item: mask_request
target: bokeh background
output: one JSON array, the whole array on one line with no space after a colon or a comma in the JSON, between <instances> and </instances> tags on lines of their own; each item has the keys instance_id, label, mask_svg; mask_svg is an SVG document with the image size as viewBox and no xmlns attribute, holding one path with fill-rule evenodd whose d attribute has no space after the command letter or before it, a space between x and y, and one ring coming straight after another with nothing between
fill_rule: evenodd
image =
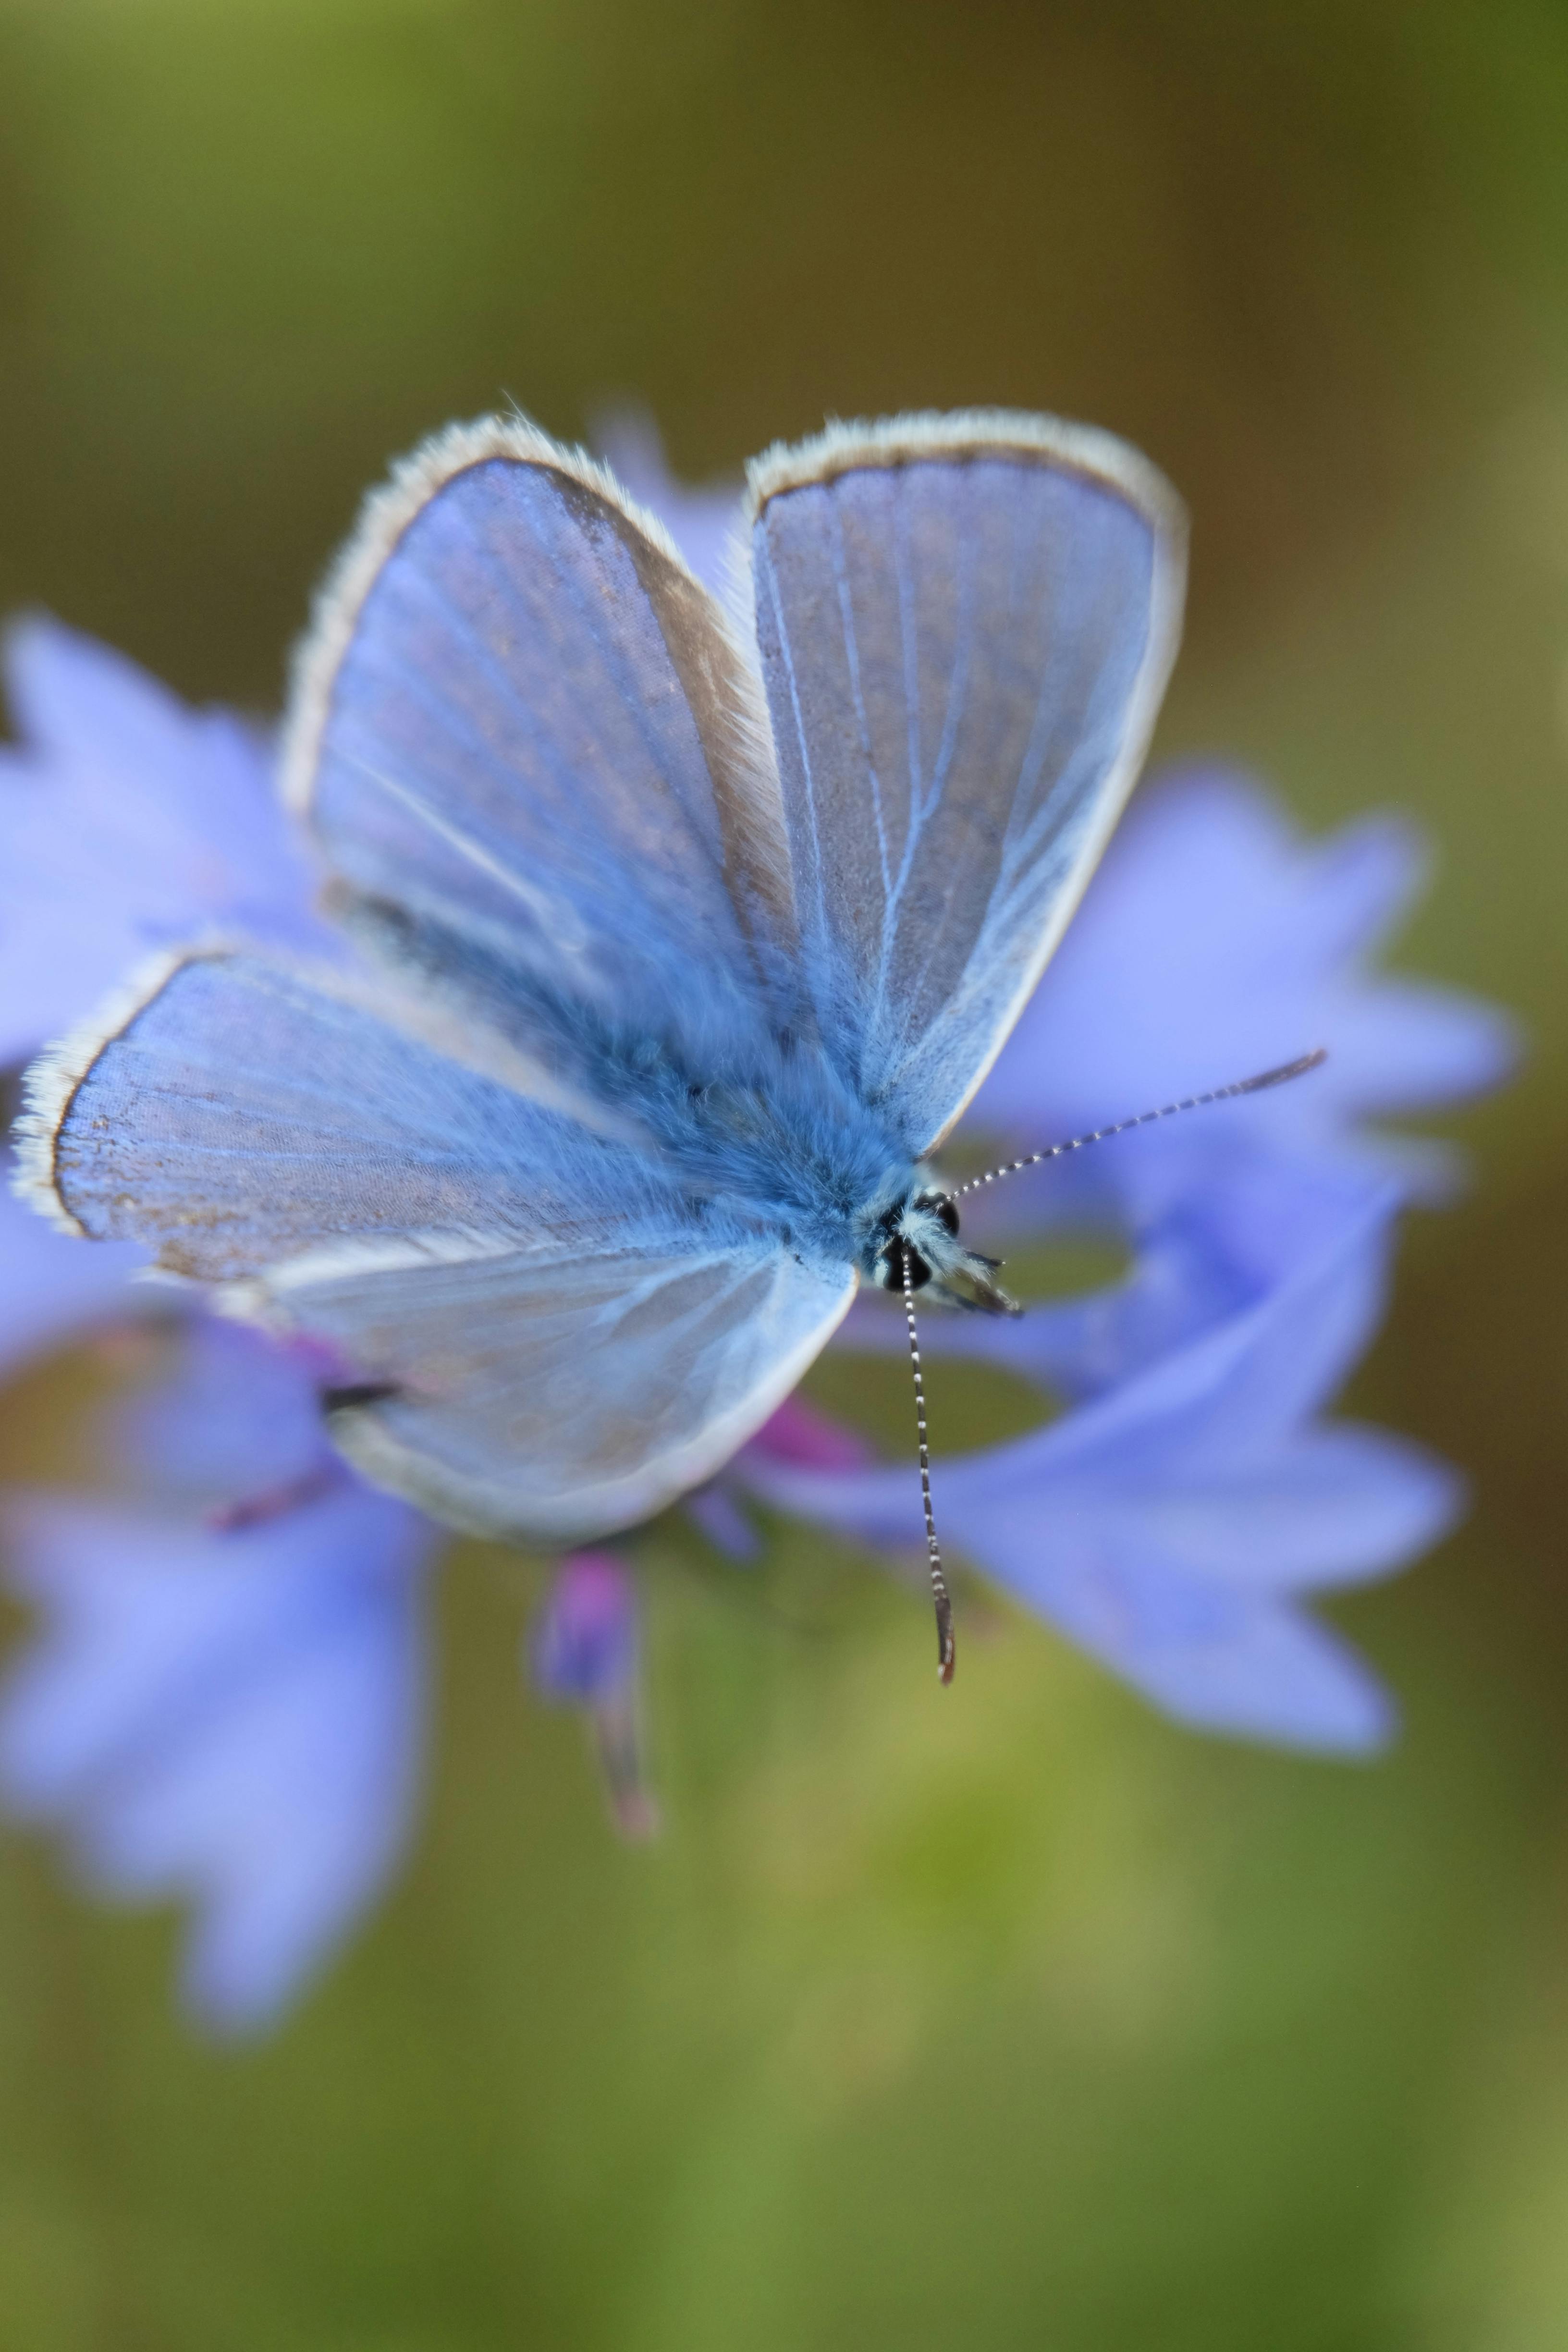
<instances>
[{"instance_id":1,"label":"bokeh background","mask_svg":"<svg viewBox=\"0 0 1568 2352\"><path fill-rule=\"evenodd\" d=\"M1372 1769L1289 1761L1171 1730L1037 1628L969 1647L958 1703L934 1699L923 1612L803 1537L757 1589L659 1538L653 1574L653 1731L668 1833L651 1852L614 1843L577 1725L520 1697L514 1633L530 1568L470 1546L442 1581L443 1689L432 1794L415 1864L387 1909L274 2038L237 2051L202 2042L171 2007L172 1920L89 1908L31 1843L0 1843L0 2342L7 2352L689 2352L884 2347L1074 2352L1560 2352L1568 2336L1568 13L1551 0L0 0L0 609L38 604L123 646L188 696L272 709L312 580L385 458L440 421L510 397L572 437L618 396L648 403L680 472L701 479L835 414L993 401L1089 416L1141 442L1187 493L1196 525L1190 633L1158 748L1245 759L1316 826L1380 803L1416 811L1443 852L1404 960L1516 1007L1531 1034L1522 1082L1464 1123L1477 1181L1460 1210L1412 1226L1394 1317L1352 1402L1461 1462L1477 1487L1468 1527L1415 1574L1338 1612L1403 1697L1405 1738ZM65 1361L0 1399L0 1476L57 1459L89 1370Z\"/></svg>"}]
</instances>

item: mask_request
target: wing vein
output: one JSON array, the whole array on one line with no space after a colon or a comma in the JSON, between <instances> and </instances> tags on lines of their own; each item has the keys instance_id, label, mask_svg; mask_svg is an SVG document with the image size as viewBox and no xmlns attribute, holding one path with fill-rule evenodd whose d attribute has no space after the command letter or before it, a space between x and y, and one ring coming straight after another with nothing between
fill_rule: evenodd
<instances>
[{"instance_id":1,"label":"wing vein","mask_svg":"<svg viewBox=\"0 0 1568 2352\"><path fill-rule=\"evenodd\" d=\"M777 632L805 790L812 840L818 939L825 943L829 935L819 811L795 661L767 536L768 517L765 509L759 532L757 570L765 587Z\"/></svg>"},{"instance_id":2,"label":"wing vein","mask_svg":"<svg viewBox=\"0 0 1568 2352\"><path fill-rule=\"evenodd\" d=\"M890 875L881 784L871 742L863 694L858 651L855 627L852 592L847 575L842 521L836 500L829 495L826 507L830 520L830 541L842 635L862 758L869 787L878 845L884 908L884 935Z\"/></svg>"},{"instance_id":3,"label":"wing vein","mask_svg":"<svg viewBox=\"0 0 1568 2352\"><path fill-rule=\"evenodd\" d=\"M549 929L553 943L568 953L582 953L588 944L587 934L574 909L559 898L549 898L475 838L422 798L416 790L378 769L360 754L344 751L339 755L449 847L505 890Z\"/></svg>"}]
</instances>

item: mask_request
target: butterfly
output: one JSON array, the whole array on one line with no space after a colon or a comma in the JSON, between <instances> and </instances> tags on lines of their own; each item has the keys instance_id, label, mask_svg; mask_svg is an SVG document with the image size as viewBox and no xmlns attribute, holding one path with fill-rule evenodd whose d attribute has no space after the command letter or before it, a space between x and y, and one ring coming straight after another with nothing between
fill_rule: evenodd
<instances>
[{"instance_id":1,"label":"butterfly","mask_svg":"<svg viewBox=\"0 0 1568 2352\"><path fill-rule=\"evenodd\" d=\"M222 940L167 958L31 1073L24 1181L74 1232L144 1240L171 1272L223 1286L237 1311L315 1338L342 1370L322 1393L334 1441L365 1475L459 1527L570 1543L637 1522L710 1476L795 1386L866 1281L901 1295L909 1319L942 1676L952 1671L952 1618L932 1520L913 1297L1012 1312L992 1261L969 1250L932 1159L980 1084L1063 932L1135 779L1178 643L1184 574L1184 511L1154 467L1106 433L1025 414L979 412L832 427L751 467L731 606L699 585L663 530L602 467L513 417L449 427L395 469L329 576L296 666L283 782L326 866L325 901L360 945L353 967L310 970Z\"/></svg>"}]
</instances>

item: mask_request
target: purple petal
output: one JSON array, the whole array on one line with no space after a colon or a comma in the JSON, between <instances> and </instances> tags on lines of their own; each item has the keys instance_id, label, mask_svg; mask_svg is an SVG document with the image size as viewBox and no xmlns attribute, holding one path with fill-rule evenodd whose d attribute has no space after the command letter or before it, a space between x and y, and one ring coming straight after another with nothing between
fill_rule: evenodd
<instances>
[{"instance_id":1,"label":"purple petal","mask_svg":"<svg viewBox=\"0 0 1568 2352\"><path fill-rule=\"evenodd\" d=\"M1148 1389L1128 1384L1168 1362L1170 1391L1208 1396L1221 1361L1234 1361L1241 1401L1229 1432L1234 1441L1253 1419L1270 1431L1323 1402L1364 1349L1382 1317L1397 1195L1393 1189L1300 1170L1285 1161L1244 1160L1215 1185L1166 1214L1127 1281L1082 1299L1027 1309L1017 1320L930 1315L921 1322L922 1349L931 1356L963 1356L999 1364L1056 1394L1106 1400L1104 1414L1074 1416L1075 1443L1091 1442L1106 1417L1144 1419ZM907 1343L901 1328L867 1301L850 1341L896 1351Z\"/></svg>"},{"instance_id":2,"label":"purple petal","mask_svg":"<svg viewBox=\"0 0 1568 2352\"><path fill-rule=\"evenodd\" d=\"M77 1022L142 956L218 927L323 954L342 952L335 937L311 912L312 871L273 790L270 751L258 735L226 712L192 711L124 657L47 619L17 625L5 639L5 682L21 748L0 751L0 1066L19 1061Z\"/></svg>"},{"instance_id":3,"label":"purple petal","mask_svg":"<svg viewBox=\"0 0 1568 2352\"><path fill-rule=\"evenodd\" d=\"M749 1442L750 1448L768 1458L809 1468L847 1470L863 1467L873 1459L872 1449L860 1434L816 1408L797 1392L789 1396Z\"/></svg>"},{"instance_id":4,"label":"purple petal","mask_svg":"<svg viewBox=\"0 0 1568 2352\"><path fill-rule=\"evenodd\" d=\"M1342 1349L1346 1359L1369 1339L1382 1308L1387 1229L1399 1195L1387 1185L1269 1155L1238 1150L1205 1187L1176 1196L1142 1234L1140 1255L1126 1279L1082 1297L1027 1305L1018 1319L930 1312L921 1320L921 1349L932 1358L957 1357L996 1363L1058 1396L1082 1400L1100 1394L1237 1317L1341 1248L1352 1230L1361 1231L1370 1245L1352 1258L1361 1275ZM903 1353L908 1344L902 1317L882 1297L862 1295L835 1343L875 1352Z\"/></svg>"},{"instance_id":5,"label":"purple petal","mask_svg":"<svg viewBox=\"0 0 1568 2352\"><path fill-rule=\"evenodd\" d=\"M1389 1696L1359 1658L1331 1633L1296 1610L1205 1584L1183 1590L1167 1573L1152 1580L1142 1562L1120 1578L1107 1567L1079 1596L1058 1592L1049 1612L1071 1637L1174 1720L1198 1729L1327 1754L1367 1755L1386 1744L1396 1725Z\"/></svg>"},{"instance_id":6,"label":"purple petal","mask_svg":"<svg viewBox=\"0 0 1568 2352\"><path fill-rule=\"evenodd\" d=\"M423 1738L425 1666L420 1575L437 1535L415 1512L348 1479L309 1508L239 1534L223 1535L115 1509L44 1500L11 1507L9 1585L41 1612L42 1629L11 1672L0 1706L0 1789L16 1814L60 1827L92 1879L123 1896L184 1895L195 1906L184 1980L189 2000L214 2025L238 2030L263 2024L322 1962L388 1878L407 1840Z\"/></svg>"},{"instance_id":7,"label":"purple petal","mask_svg":"<svg viewBox=\"0 0 1568 2352\"><path fill-rule=\"evenodd\" d=\"M583 1551L563 1559L531 1636L533 1679L543 1696L559 1702L594 1706L625 1691L635 1679L638 1651L638 1620L635 1587L619 1560L608 1553Z\"/></svg>"},{"instance_id":8,"label":"purple petal","mask_svg":"<svg viewBox=\"0 0 1568 2352\"><path fill-rule=\"evenodd\" d=\"M1500 1081L1518 1052L1512 1026L1494 1010L1454 992L1367 973L1366 961L1420 885L1426 860L1419 835L1398 819L1370 818L1316 847L1302 844L1269 798L1239 777L1188 772L1146 788L1120 829L1062 946L976 1101L973 1119L1036 1149L1327 1047L1327 1066L1274 1092L1144 1129L1051 1170L1029 1193L1037 1207L1081 1214L1084 1202L1111 1195L1144 1216L1204 1178L1237 1143L1325 1160L1347 1155L1373 1166L1382 1147L1356 1126L1366 1116L1450 1102ZM1412 1181L1413 1163L1394 1153L1382 1163Z\"/></svg>"},{"instance_id":9,"label":"purple petal","mask_svg":"<svg viewBox=\"0 0 1568 2352\"><path fill-rule=\"evenodd\" d=\"M99 1325L155 1308L160 1301L153 1288L133 1283L132 1276L147 1263L147 1253L134 1244L89 1244L54 1229L13 1195L6 1181L7 1169L0 1157L0 1376L8 1376L30 1359L46 1354Z\"/></svg>"},{"instance_id":10,"label":"purple petal","mask_svg":"<svg viewBox=\"0 0 1568 2352\"><path fill-rule=\"evenodd\" d=\"M721 1478L692 1492L684 1498L683 1507L687 1516L712 1546L738 1562L751 1563L760 1557L763 1549L763 1540L725 1478Z\"/></svg>"},{"instance_id":11,"label":"purple petal","mask_svg":"<svg viewBox=\"0 0 1568 2352\"><path fill-rule=\"evenodd\" d=\"M1296 1744L1355 1748L1371 1744L1386 1718L1368 1680L1327 1638L1285 1611L1283 1596L1387 1573L1428 1546L1453 1522L1462 1497L1452 1474L1412 1446L1356 1427L1304 1428L1363 1346L1380 1300L1391 1203L1385 1195L1366 1203L1314 1258L1237 1314L1036 1433L983 1453L938 1462L933 1475L938 1524L944 1539L1181 1719ZM746 1452L734 1472L770 1501L886 1548L916 1548L921 1521L914 1467L839 1473L806 1470Z\"/></svg>"},{"instance_id":12,"label":"purple petal","mask_svg":"<svg viewBox=\"0 0 1568 2352\"><path fill-rule=\"evenodd\" d=\"M1441 1540L1463 1510L1464 1484L1455 1472L1420 1447L1374 1429L1340 1423L1307 1431L1205 1485L1200 1478L1148 1497L1130 1492L1126 1517L1171 1563L1224 1580L1234 1587L1302 1592L1354 1584L1391 1572Z\"/></svg>"},{"instance_id":13,"label":"purple petal","mask_svg":"<svg viewBox=\"0 0 1568 2352\"><path fill-rule=\"evenodd\" d=\"M113 1433L118 1453L147 1486L174 1496L196 1496L213 1505L237 1504L290 1486L321 1465L337 1461L325 1437L319 1398L320 1366L307 1350L223 1317L192 1315L180 1334L170 1372L115 1414Z\"/></svg>"},{"instance_id":14,"label":"purple petal","mask_svg":"<svg viewBox=\"0 0 1568 2352\"><path fill-rule=\"evenodd\" d=\"M1416 1111L1459 1101L1494 1087L1506 1077L1520 1055L1517 1025L1495 1008L1452 989L1382 978L1362 996L1353 1023L1344 1024L1334 1082L1344 1103L1373 1115Z\"/></svg>"}]
</instances>

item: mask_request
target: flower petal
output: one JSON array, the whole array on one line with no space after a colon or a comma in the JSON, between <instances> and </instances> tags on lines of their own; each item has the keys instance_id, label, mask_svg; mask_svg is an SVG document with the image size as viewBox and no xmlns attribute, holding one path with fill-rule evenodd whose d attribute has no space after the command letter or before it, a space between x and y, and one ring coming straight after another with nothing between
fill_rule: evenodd
<instances>
[{"instance_id":1,"label":"flower petal","mask_svg":"<svg viewBox=\"0 0 1568 2352\"><path fill-rule=\"evenodd\" d=\"M1384 1735L1388 1711L1370 1679L1331 1639L1288 1609L1287 1596L1390 1571L1437 1538L1461 1504L1458 1480L1416 1449L1372 1431L1308 1423L1362 1348L1378 1310L1392 1197L1373 1194L1311 1260L1240 1311L1037 1433L978 1454L937 1462L932 1483L942 1538L1180 1719L1299 1745L1361 1750ZM913 1467L838 1472L807 1469L747 1450L731 1474L766 1499L884 1548L914 1549L921 1528Z\"/></svg>"},{"instance_id":2,"label":"flower petal","mask_svg":"<svg viewBox=\"0 0 1568 2352\"><path fill-rule=\"evenodd\" d=\"M531 1646L534 1684L548 1699L577 1705L594 1705L624 1691L634 1680L637 1666L638 1619L635 1588L624 1567L613 1554L583 1550L563 1559L532 1633Z\"/></svg>"},{"instance_id":3,"label":"flower petal","mask_svg":"<svg viewBox=\"0 0 1568 2352\"><path fill-rule=\"evenodd\" d=\"M312 870L273 789L270 751L260 736L228 712L192 710L121 655L41 617L15 626L5 640L5 683L21 748L0 751L0 1067L19 1061L76 1023L143 955L219 926L321 954L341 954L339 940L312 913Z\"/></svg>"},{"instance_id":4,"label":"flower petal","mask_svg":"<svg viewBox=\"0 0 1568 2352\"><path fill-rule=\"evenodd\" d=\"M317 1467L339 1463L325 1436L318 1385L323 1369L303 1345L281 1342L247 1325L206 1313L186 1318L168 1375L142 1391L113 1416L112 1435L121 1459L135 1469L142 1482L171 1498L193 1496L212 1504L237 1503L287 1486Z\"/></svg>"},{"instance_id":5,"label":"flower petal","mask_svg":"<svg viewBox=\"0 0 1568 2352\"><path fill-rule=\"evenodd\" d=\"M1516 1033L1500 1013L1456 992L1368 973L1366 961L1422 883L1426 856L1418 833L1400 819L1373 816L1314 846L1301 842L1274 803L1256 784L1226 772L1187 772L1145 788L1118 833L1058 952L975 1102L973 1119L1034 1148L1259 1072L1322 1045L1330 1059L1310 1077L1270 1093L1148 1128L1052 1171L1055 1186L1033 1188L1036 1207L1068 1214L1107 1196L1146 1216L1232 1142L1414 1176L1412 1162L1359 1130L1364 1118L1454 1100L1499 1082L1517 1055Z\"/></svg>"},{"instance_id":6,"label":"flower petal","mask_svg":"<svg viewBox=\"0 0 1568 2352\"><path fill-rule=\"evenodd\" d=\"M8 1583L42 1612L43 1628L12 1669L0 1706L0 1790L14 1813L62 1828L91 1878L122 1896L183 1895L195 1906L185 1974L187 1997L214 2025L238 2030L263 2024L322 1961L384 1885L405 1844L414 1808L423 1732L425 1668L420 1578L436 1534L416 1513L345 1478L333 1492L289 1516L226 1536L119 1509L41 1499L11 1507Z\"/></svg>"},{"instance_id":7,"label":"flower petal","mask_svg":"<svg viewBox=\"0 0 1568 2352\"><path fill-rule=\"evenodd\" d=\"M1121 1577L1102 1564L1099 1580L1058 1599L1049 1612L1077 1642L1176 1721L1202 1730L1318 1752L1357 1756L1373 1753L1392 1738L1397 1718L1388 1695L1359 1658L1333 1633L1294 1609L1204 1583L1184 1590L1167 1573L1150 1580L1145 1563L1134 1563Z\"/></svg>"},{"instance_id":8,"label":"flower petal","mask_svg":"<svg viewBox=\"0 0 1568 2352\"><path fill-rule=\"evenodd\" d=\"M134 1243L89 1245L52 1228L15 1197L7 1186L5 1160L0 1158L0 1376L8 1376L29 1360L47 1354L101 1322L145 1311L157 1305L156 1293L131 1279L147 1262L147 1253Z\"/></svg>"}]
</instances>

